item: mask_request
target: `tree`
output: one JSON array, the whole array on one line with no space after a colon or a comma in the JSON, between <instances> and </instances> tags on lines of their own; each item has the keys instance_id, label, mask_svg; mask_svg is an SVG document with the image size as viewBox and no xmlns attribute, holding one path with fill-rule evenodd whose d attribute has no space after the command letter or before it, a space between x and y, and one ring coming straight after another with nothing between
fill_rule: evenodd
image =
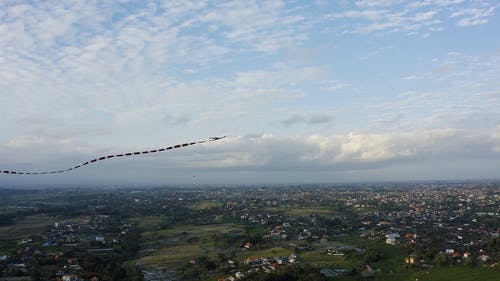
<instances>
[{"instance_id":1,"label":"tree","mask_svg":"<svg viewBox=\"0 0 500 281\"><path fill-rule=\"evenodd\" d=\"M41 275L39 263L37 258L34 258L32 264L32 271L31 276L33 281L41 280Z\"/></svg>"},{"instance_id":2,"label":"tree","mask_svg":"<svg viewBox=\"0 0 500 281\"><path fill-rule=\"evenodd\" d=\"M449 261L447 256L442 253L437 253L434 258L434 262L436 266L443 266L447 265Z\"/></svg>"},{"instance_id":3,"label":"tree","mask_svg":"<svg viewBox=\"0 0 500 281\"><path fill-rule=\"evenodd\" d=\"M322 281L327 280L324 276L318 273L309 273L308 275L302 276L297 279L299 281Z\"/></svg>"},{"instance_id":4,"label":"tree","mask_svg":"<svg viewBox=\"0 0 500 281\"><path fill-rule=\"evenodd\" d=\"M470 255L469 257L465 259L464 264L465 266L470 267L476 267L476 265L477 265L475 256Z\"/></svg>"},{"instance_id":5,"label":"tree","mask_svg":"<svg viewBox=\"0 0 500 281\"><path fill-rule=\"evenodd\" d=\"M364 257L365 264L366 263L371 263L379 261L381 258L382 260L383 255L381 250L377 248L370 248L365 252Z\"/></svg>"},{"instance_id":6,"label":"tree","mask_svg":"<svg viewBox=\"0 0 500 281\"><path fill-rule=\"evenodd\" d=\"M227 259L226 255L222 252L218 252L217 255L217 260L220 264L221 263L227 260Z\"/></svg>"}]
</instances>

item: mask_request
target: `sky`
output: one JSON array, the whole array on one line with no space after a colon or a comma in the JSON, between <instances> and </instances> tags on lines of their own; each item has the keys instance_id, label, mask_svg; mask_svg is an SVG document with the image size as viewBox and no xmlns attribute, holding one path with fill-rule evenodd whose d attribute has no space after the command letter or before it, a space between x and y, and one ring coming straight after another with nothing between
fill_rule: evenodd
<instances>
[{"instance_id":1,"label":"sky","mask_svg":"<svg viewBox=\"0 0 500 281\"><path fill-rule=\"evenodd\" d=\"M0 185L94 184L118 185L303 183L449 179L500 179L500 2L491 0L459 0L257 1L126 1L20 1L2 0L0 7L0 170L38 171L67 168L102 155L155 148L227 134L227 139L164 153L103 161L63 174L32 176L0 174Z\"/></svg>"}]
</instances>

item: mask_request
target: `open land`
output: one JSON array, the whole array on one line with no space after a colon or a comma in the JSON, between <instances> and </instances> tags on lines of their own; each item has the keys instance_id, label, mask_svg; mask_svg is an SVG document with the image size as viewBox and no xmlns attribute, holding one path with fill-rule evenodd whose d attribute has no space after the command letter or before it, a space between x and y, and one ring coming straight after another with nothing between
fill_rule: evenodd
<instances>
[{"instance_id":1,"label":"open land","mask_svg":"<svg viewBox=\"0 0 500 281\"><path fill-rule=\"evenodd\" d=\"M500 222L499 218L500 184L495 182L425 182L381 184L286 186L176 188L32 189L0 189L0 278L23 277L28 280L150 280L402 280L500 280Z\"/></svg>"}]
</instances>

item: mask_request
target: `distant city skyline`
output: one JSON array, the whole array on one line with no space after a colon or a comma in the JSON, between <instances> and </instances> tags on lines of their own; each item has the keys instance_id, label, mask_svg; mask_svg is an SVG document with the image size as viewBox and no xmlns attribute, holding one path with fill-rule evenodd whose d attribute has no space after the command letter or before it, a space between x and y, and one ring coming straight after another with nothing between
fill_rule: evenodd
<instances>
[{"instance_id":1,"label":"distant city skyline","mask_svg":"<svg viewBox=\"0 0 500 281\"><path fill-rule=\"evenodd\" d=\"M500 179L500 72L499 3L495 1L440 0L430 1L378 0L340 1L182 1L152 2L116 1L0 1L0 170L40 171L66 168L102 155L161 147L223 135L229 136L221 141L155 155L145 155L127 159L112 159L65 174L34 176L0 175L0 185L103 184L227 184L385 181L455 179Z\"/></svg>"}]
</instances>

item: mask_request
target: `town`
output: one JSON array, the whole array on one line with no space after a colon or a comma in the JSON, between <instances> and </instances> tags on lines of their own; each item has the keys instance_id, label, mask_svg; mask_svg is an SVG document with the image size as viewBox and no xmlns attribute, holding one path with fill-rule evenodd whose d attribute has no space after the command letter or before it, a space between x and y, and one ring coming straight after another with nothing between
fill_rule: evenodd
<instances>
[{"instance_id":1,"label":"town","mask_svg":"<svg viewBox=\"0 0 500 281\"><path fill-rule=\"evenodd\" d=\"M50 188L26 189L0 188L0 280L225 280L425 280L441 280L442 276L475 276L480 280L499 280L500 272L500 182L479 181L475 182L436 182L299 185L293 186L223 186L119 188Z\"/></svg>"}]
</instances>

